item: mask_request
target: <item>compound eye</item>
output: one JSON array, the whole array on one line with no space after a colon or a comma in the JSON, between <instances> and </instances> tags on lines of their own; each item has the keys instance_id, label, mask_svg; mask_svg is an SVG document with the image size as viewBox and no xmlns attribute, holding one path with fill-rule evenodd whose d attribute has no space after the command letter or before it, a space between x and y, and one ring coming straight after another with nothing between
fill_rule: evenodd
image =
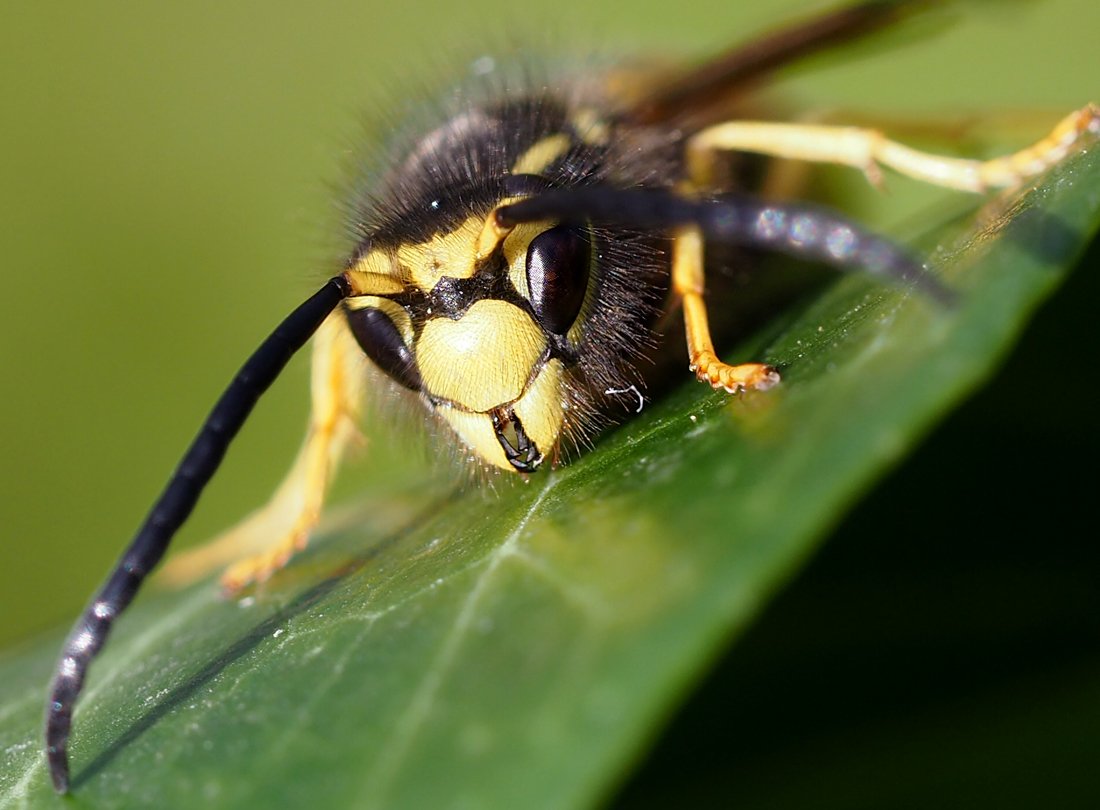
<instances>
[{"instance_id":1,"label":"compound eye","mask_svg":"<svg viewBox=\"0 0 1100 810\"><path fill-rule=\"evenodd\" d=\"M347 317L351 330L364 353L384 372L400 384L414 391L421 391L422 380L413 354L394 323L382 310L372 307L347 311Z\"/></svg>"},{"instance_id":2,"label":"compound eye","mask_svg":"<svg viewBox=\"0 0 1100 810\"><path fill-rule=\"evenodd\" d=\"M532 307L540 323L552 333L561 335L567 332L579 313L587 290L591 257L591 246L585 230L573 226L559 225L543 232L533 239L529 245L526 260L526 273Z\"/></svg>"}]
</instances>

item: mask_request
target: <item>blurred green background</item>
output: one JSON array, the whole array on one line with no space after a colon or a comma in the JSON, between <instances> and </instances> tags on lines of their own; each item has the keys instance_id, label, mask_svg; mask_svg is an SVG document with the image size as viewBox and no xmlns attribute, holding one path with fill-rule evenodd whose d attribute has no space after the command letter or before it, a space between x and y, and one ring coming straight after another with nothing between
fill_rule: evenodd
<instances>
[{"instance_id":1,"label":"blurred green background","mask_svg":"<svg viewBox=\"0 0 1100 810\"><path fill-rule=\"evenodd\" d=\"M548 8L485 2L418 4L335 2L300 4L190 2L4 5L0 10L0 250L5 315L0 321L0 362L4 395L0 401L0 647L72 619L123 547L229 376L272 325L334 268L338 257L339 213L333 197L366 109L402 93L403 82L449 64L442 53L478 54L479 43L540 42L585 53L592 42L613 52L701 55L827 3L777 0L767 5L724 1L605 3L561 1ZM1100 5L1091 0L983 1L958 4L841 59L815 59L777 85L798 109L842 108L915 118L962 115L1040 110L1032 136L1059 115L1100 94ZM306 414L306 365L299 359L258 409L179 542L197 543L262 502L282 475L299 441ZM904 180L885 198L855 187L852 210L865 219L901 233L918 231L920 213L946 204L947 193L909 195ZM340 491L353 495L355 477L348 477Z\"/></svg>"}]
</instances>

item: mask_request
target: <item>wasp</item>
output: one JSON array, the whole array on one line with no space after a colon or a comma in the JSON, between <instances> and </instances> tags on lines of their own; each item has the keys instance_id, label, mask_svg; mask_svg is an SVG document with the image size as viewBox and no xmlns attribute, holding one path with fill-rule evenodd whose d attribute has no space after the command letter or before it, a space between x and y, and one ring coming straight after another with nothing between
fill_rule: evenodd
<instances>
[{"instance_id":1,"label":"wasp","mask_svg":"<svg viewBox=\"0 0 1100 810\"><path fill-rule=\"evenodd\" d=\"M680 72L562 76L468 93L463 104L399 153L352 208L353 243L341 270L287 316L250 357L223 393L135 537L64 643L47 701L46 745L53 785L61 793L69 788L68 742L73 710L92 661L187 517L259 398L298 350L313 337L312 412L303 448L270 504L234 533L269 537L266 552L231 564L221 580L230 593L268 578L304 546L317 521L328 485L354 431L366 384L359 365L364 354L395 385L406 390L483 467L527 476L553 464L609 422L622 393L646 390L641 365L656 344L655 322L670 310L682 312L688 367L701 382L726 392L763 391L780 383L779 371L763 362L728 363L719 358L707 315L707 279L724 245L782 253L839 268L873 273L947 301L951 294L907 252L833 210L746 194L739 183L738 156L753 155L851 166L877 184L884 168L942 187L977 193L1018 185L1063 159L1083 138L1100 134L1100 109L1091 104L1065 117L1038 143L1003 157L980 161L920 152L869 128L750 120L743 115L744 95L776 67L880 29L921 4L868 0L793 25Z\"/></svg>"}]
</instances>

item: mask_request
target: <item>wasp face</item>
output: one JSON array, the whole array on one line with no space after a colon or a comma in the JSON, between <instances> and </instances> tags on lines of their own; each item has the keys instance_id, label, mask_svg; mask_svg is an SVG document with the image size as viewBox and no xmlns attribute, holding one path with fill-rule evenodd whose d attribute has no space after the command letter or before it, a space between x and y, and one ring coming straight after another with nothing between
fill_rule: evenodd
<instances>
[{"instance_id":1,"label":"wasp face","mask_svg":"<svg viewBox=\"0 0 1100 810\"><path fill-rule=\"evenodd\" d=\"M583 331L578 321L592 275L591 235L582 228L550 224L528 224L511 231L486 257L476 259L484 217L471 216L454 228L420 243L372 251L359 261L356 268L400 278L405 292L389 297L362 297L349 302L348 319L353 333L366 354L398 383L419 393L475 455L498 467L530 473L559 442L571 403L565 372L577 362L577 344Z\"/></svg>"},{"instance_id":2,"label":"wasp face","mask_svg":"<svg viewBox=\"0 0 1100 810\"><path fill-rule=\"evenodd\" d=\"M582 218L529 221L496 230L494 212L501 206L546 192L600 183L634 187L667 175L671 145L641 154L635 144L603 137L590 112L570 99L538 91L470 109L445 121L398 156L371 196L353 210L358 250L348 269L395 281L399 292L360 295L344 303L350 329L367 356L396 382L411 390L452 429L471 454L494 467L530 473L547 457L556 458L560 444L581 444L617 404L604 393L642 383L632 364L649 347L650 325L667 288L668 262L652 234L593 225Z\"/></svg>"}]
</instances>

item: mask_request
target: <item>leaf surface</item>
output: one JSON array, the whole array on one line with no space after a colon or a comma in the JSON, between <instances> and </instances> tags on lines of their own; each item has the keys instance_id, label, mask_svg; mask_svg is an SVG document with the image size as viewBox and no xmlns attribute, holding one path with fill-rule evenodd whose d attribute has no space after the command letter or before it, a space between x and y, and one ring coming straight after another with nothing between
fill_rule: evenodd
<instances>
[{"instance_id":1,"label":"leaf surface","mask_svg":"<svg viewBox=\"0 0 1100 810\"><path fill-rule=\"evenodd\" d=\"M257 595L235 603L219 599L214 584L144 598L128 613L96 666L77 712L72 750L76 799L89 807L344 807L582 807L606 794L714 656L749 624L848 508L946 412L986 378L1092 236L1100 219L1100 149L1058 166L1034 188L1007 204L937 229L917 243L941 278L961 295L953 308L860 278L845 278L759 337L751 353L783 368L784 383L769 393L730 398L688 383L600 442L597 449L564 468L459 494L435 487L399 497L374 495ZM42 699L59 638L0 661L0 807L54 806L40 745Z\"/></svg>"}]
</instances>

